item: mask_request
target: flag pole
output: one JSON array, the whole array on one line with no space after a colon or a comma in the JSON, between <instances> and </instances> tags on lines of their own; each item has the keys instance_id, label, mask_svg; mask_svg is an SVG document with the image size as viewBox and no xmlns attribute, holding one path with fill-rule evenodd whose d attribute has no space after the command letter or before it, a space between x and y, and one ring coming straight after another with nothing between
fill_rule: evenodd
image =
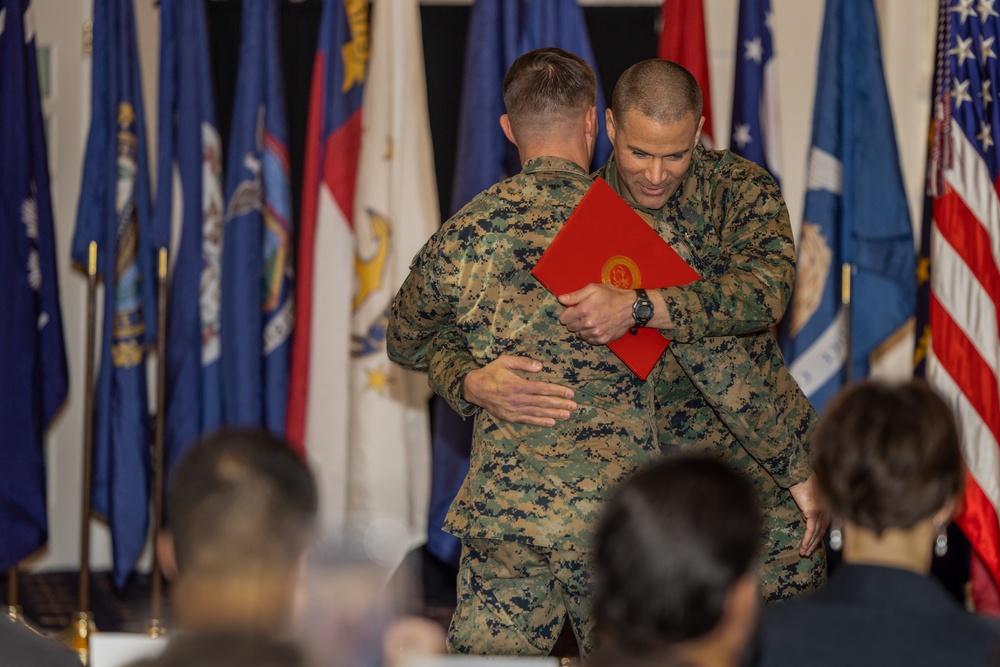
<instances>
[{"instance_id":1,"label":"flag pole","mask_svg":"<svg viewBox=\"0 0 1000 667\"><path fill-rule=\"evenodd\" d=\"M8 620L12 622L25 623L22 609L18 603L18 571L16 565L9 568L7 573L8 577L8 595L7 614Z\"/></svg>"},{"instance_id":2,"label":"flag pole","mask_svg":"<svg viewBox=\"0 0 1000 667\"><path fill-rule=\"evenodd\" d=\"M853 379L853 356L852 333L852 272L853 268L852 264L844 262L841 267L841 304L843 309L845 325L845 348L846 358L844 370L844 385L851 383Z\"/></svg>"},{"instance_id":3,"label":"flag pole","mask_svg":"<svg viewBox=\"0 0 1000 667\"><path fill-rule=\"evenodd\" d=\"M158 253L158 278L157 311L158 315L156 384L157 402L153 457L152 504L152 530L153 540L151 582L151 617L148 627L148 634L153 637L159 637L165 633L161 618L162 596L162 582L161 569L156 545L163 523L164 451L165 414L166 404L165 388L166 376L167 297L168 249L162 246Z\"/></svg>"},{"instance_id":4,"label":"flag pole","mask_svg":"<svg viewBox=\"0 0 1000 667\"><path fill-rule=\"evenodd\" d=\"M84 444L80 526L80 563L78 608L74 622L65 632L66 643L76 652L84 664L88 664L89 636L97 630L92 615L89 610L90 550L90 530L93 454L93 438L95 397L94 374L96 328L97 241L91 241L88 248L85 378L84 421Z\"/></svg>"}]
</instances>

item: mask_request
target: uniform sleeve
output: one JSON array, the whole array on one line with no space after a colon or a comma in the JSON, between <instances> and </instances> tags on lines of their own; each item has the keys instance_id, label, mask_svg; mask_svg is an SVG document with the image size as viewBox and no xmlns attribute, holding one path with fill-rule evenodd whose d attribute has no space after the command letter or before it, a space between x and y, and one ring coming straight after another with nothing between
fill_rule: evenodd
<instances>
[{"instance_id":1,"label":"uniform sleeve","mask_svg":"<svg viewBox=\"0 0 1000 667\"><path fill-rule=\"evenodd\" d=\"M449 327L440 331L434 336L427 355L428 377L430 388L437 394L443 397L456 412L464 417L472 416L481 408L462 399L462 383L466 375L480 366L468 349L466 342L460 335L455 327Z\"/></svg>"},{"instance_id":2,"label":"uniform sleeve","mask_svg":"<svg viewBox=\"0 0 1000 667\"><path fill-rule=\"evenodd\" d=\"M738 169L727 183L713 190L703 207L709 209L694 213L706 217L705 229L713 227L708 216L722 216L723 223L718 225L720 252L715 264L723 269L688 285L660 290L674 326L665 335L678 342L692 342L707 336L739 335L762 331L777 322L784 312L791 294L795 268L795 252L787 210L776 184L766 172L759 174Z\"/></svg>"},{"instance_id":3,"label":"uniform sleeve","mask_svg":"<svg viewBox=\"0 0 1000 667\"><path fill-rule=\"evenodd\" d=\"M425 372L428 368L427 354L432 340L436 333L453 322L453 311L449 302L440 294L434 272L433 258L438 244L436 235L424 247L410 265L410 272L394 298L391 307L386 335L388 358L394 362L411 369Z\"/></svg>"},{"instance_id":4,"label":"uniform sleeve","mask_svg":"<svg viewBox=\"0 0 1000 667\"><path fill-rule=\"evenodd\" d=\"M438 251L439 238L434 237L411 263L410 272L392 303L387 332L387 352L390 360L411 369L428 372L429 385L434 392L440 395L462 416L472 416L479 407L462 400L462 381L467 373L479 366L472 355L455 322L454 309L442 291L447 289L436 277L434 256Z\"/></svg>"}]
</instances>

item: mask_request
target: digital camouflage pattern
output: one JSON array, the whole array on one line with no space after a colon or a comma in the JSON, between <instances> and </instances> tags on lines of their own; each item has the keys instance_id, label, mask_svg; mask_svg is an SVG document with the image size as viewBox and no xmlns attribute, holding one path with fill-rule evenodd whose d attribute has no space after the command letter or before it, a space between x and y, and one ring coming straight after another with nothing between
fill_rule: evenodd
<instances>
[{"instance_id":1,"label":"digital camouflage pattern","mask_svg":"<svg viewBox=\"0 0 1000 667\"><path fill-rule=\"evenodd\" d=\"M660 290L675 327L668 332L673 342L657 368L656 399L659 440L663 449L696 448L714 453L747 476L757 489L764 515L765 533L762 554L762 588L766 602L778 601L818 587L825 581L825 555L821 547L808 560L798 556L805 523L787 488L809 477L808 443L818 415L788 371L769 327L777 323L787 305L794 281L795 253L787 211L777 185L764 169L729 152L707 150L698 145L683 184L662 209L653 211L630 204L655 219L657 231L704 279L686 286ZM598 173L628 200L627 193L619 189L614 158Z\"/></svg>"},{"instance_id":2,"label":"digital camouflage pattern","mask_svg":"<svg viewBox=\"0 0 1000 667\"><path fill-rule=\"evenodd\" d=\"M448 648L451 653L480 653L490 655L549 656L562 629L566 613L570 617L582 656L592 651L595 638L592 611L592 581L589 555L584 559L578 551L553 551L515 542L463 539L462 558L457 580L458 601L448 636Z\"/></svg>"},{"instance_id":3,"label":"digital camouflage pattern","mask_svg":"<svg viewBox=\"0 0 1000 667\"><path fill-rule=\"evenodd\" d=\"M567 331L557 320L564 307L529 272L590 186L588 174L572 162L556 158L536 158L525 163L522 173L483 192L444 225L419 252L392 306L387 339L390 359L409 367L425 371L436 334L450 329L478 367L506 354L528 356L543 363L537 379L572 387L579 407L569 419L548 427L509 423L481 411L476 414L470 471L449 512L444 528L463 538L516 541L552 549L582 551L589 548L597 515L608 491L658 452L653 414L653 386L638 379L606 347L589 345Z\"/></svg>"}]
</instances>

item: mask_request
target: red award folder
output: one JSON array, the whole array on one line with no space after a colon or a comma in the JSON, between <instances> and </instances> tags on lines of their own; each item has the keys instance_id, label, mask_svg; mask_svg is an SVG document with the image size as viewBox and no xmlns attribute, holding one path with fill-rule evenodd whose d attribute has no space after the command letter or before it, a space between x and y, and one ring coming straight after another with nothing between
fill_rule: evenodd
<instances>
[{"instance_id":1,"label":"red award folder","mask_svg":"<svg viewBox=\"0 0 1000 667\"><path fill-rule=\"evenodd\" d=\"M559 296L579 289L590 283L610 284L626 289L653 289L683 285L701 278L602 178L597 178L533 269L532 274L555 295ZM628 333L607 345L636 375L645 380L670 343L657 329L640 327L635 335Z\"/></svg>"}]
</instances>

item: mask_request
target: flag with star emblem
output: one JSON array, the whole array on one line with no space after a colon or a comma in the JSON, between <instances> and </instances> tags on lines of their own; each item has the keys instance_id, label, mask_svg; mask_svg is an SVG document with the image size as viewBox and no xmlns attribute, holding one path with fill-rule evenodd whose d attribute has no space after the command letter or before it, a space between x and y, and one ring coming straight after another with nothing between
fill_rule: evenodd
<instances>
[{"instance_id":1,"label":"flag with star emblem","mask_svg":"<svg viewBox=\"0 0 1000 667\"><path fill-rule=\"evenodd\" d=\"M771 24L772 17L770 0L741 0L737 35L736 64L730 144L730 150L766 168L780 185L780 155L777 80L777 69L774 57Z\"/></svg>"},{"instance_id":2,"label":"flag with star emblem","mask_svg":"<svg viewBox=\"0 0 1000 667\"><path fill-rule=\"evenodd\" d=\"M892 117L883 72L875 10L871 0L827 0L818 69L804 219L800 242L796 284L789 313L783 319L785 339L782 347L792 373L815 407L821 410L847 380L866 377L871 353L914 314L916 294L914 240L898 157ZM849 285L851 300L849 308L841 304L844 264L851 267Z\"/></svg>"},{"instance_id":3,"label":"flag with star emblem","mask_svg":"<svg viewBox=\"0 0 1000 667\"><path fill-rule=\"evenodd\" d=\"M418 0L398 0L394 3L374 2L371 58L362 114L363 131L354 204L355 239L354 288L352 311L350 382L348 514L363 522L385 517L406 528L411 547L424 542L430 470L427 376L390 363L386 353L386 330L391 301L409 272L410 261L438 226L439 213L427 103Z\"/></svg>"},{"instance_id":4,"label":"flag with star emblem","mask_svg":"<svg viewBox=\"0 0 1000 667\"><path fill-rule=\"evenodd\" d=\"M5 571L40 548L47 540L47 514L44 434L68 392L68 375L61 316L53 218L32 9L28 0L0 0L0 146L0 279L0 310L4 319L0 332L0 422L4 426L0 444L0 536L0 571Z\"/></svg>"},{"instance_id":5,"label":"flag with star emblem","mask_svg":"<svg viewBox=\"0 0 1000 667\"><path fill-rule=\"evenodd\" d=\"M147 398L146 349L155 335L155 259L150 238L151 209L144 112L133 2L129 0L94 0L91 115L72 251L74 262L87 267L89 243L98 243L97 271L104 281L104 299L101 358L95 399L92 509L107 518L111 529L114 582L122 587L146 543L148 526L149 478L149 419Z\"/></svg>"},{"instance_id":6,"label":"flag with star emblem","mask_svg":"<svg viewBox=\"0 0 1000 667\"><path fill-rule=\"evenodd\" d=\"M353 403L349 382L351 319L354 283L354 202L362 128L362 106L369 54L368 0L336 0L324 3L314 64L307 131L298 258L296 325L293 344L287 426L289 444L308 455L320 481L321 515L325 521L343 522L348 507L349 455L349 412Z\"/></svg>"},{"instance_id":7,"label":"flag with star emblem","mask_svg":"<svg viewBox=\"0 0 1000 667\"><path fill-rule=\"evenodd\" d=\"M995 586L1000 582L1000 415L998 310L1000 303L1000 202L997 192L1000 163L996 89L1000 67L997 56L1000 19L994 0L940 0L934 124L929 164L929 186L933 201L929 238L930 272L929 337L926 341L926 378L951 405L960 427L962 449L969 469L964 502L956 519ZM982 588L976 584L977 567L973 567L973 596L980 603Z\"/></svg>"},{"instance_id":8,"label":"flag with star emblem","mask_svg":"<svg viewBox=\"0 0 1000 667\"><path fill-rule=\"evenodd\" d=\"M705 120L701 136L702 143L709 148L714 148L714 137L712 117L710 82L703 0L664 0L662 10L662 28L658 44L657 57L675 62L689 70L698 82L703 96L703 116Z\"/></svg>"},{"instance_id":9,"label":"flag with star emblem","mask_svg":"<svg viewBox=\"0 0 1000 667\"><path fill-rule=\"evenodd\" d=\"M223 203L221 138L216 128L213 93L208 71L209 55L205 9L202 3L166 0L160 4L161 16L158 154L158 195L154 212L154 243L159 247L170 247L166 384L165 465L168 472L183 453L201 434L214 429L221 423L220 364L220 306Z\"/></svg>"},{"instance_id":10,"label":"flag with star emblem","mask_svg":"<svg viewBox=\"0 0 1000 667\"><path fill-rule=\"evenodd\" d=\"M283 87L278 53L279 12L277 0L262 0L243 4L239 64L227 166L221 291L221 369L223 420L227 424L259 426L283 437L285 428L293 312L292 289L293 272L291 203Z\"/></svg>"}]
</instances>

